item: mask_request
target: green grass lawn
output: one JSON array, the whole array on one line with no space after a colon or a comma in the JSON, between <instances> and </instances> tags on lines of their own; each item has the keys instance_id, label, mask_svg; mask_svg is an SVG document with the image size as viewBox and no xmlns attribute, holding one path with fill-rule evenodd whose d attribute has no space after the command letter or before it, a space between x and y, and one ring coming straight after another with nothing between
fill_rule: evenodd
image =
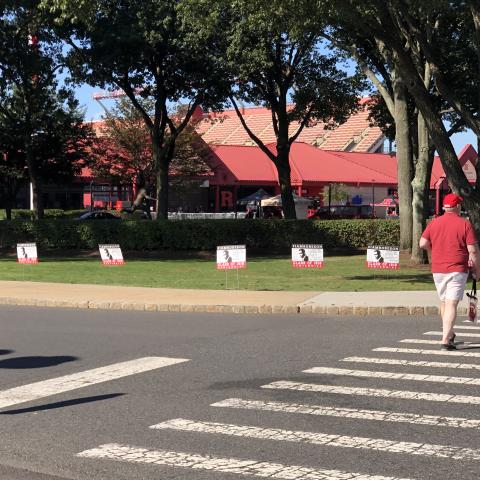
<instances>
[{"instance_id":1,"label":"green grass lawn","mask_svg":"<svg viewBox=\"0 0 480 480\"><path fill-rule=\"evenodd\" d=\"M237 271L217 271L214 259L169 259L165 260L153 259L129 259L126 253L126 264L122 266L103 266L97 257L41 258L39 265L18 265L14 257L0 258L0 280L53 282L87 284L206 289L225 289L227 279L229 288L237 288ZM428 266L414 267L408 265L408 259L402 261L400 270L394 271L370 270L365 267L365 255L335 256L325 258L325 266L321 269L292 269L289 257L248 257L247 269L238 271L239 288L243 290L338 291L427 290L435 289Z\"/></svg>"}]
</instances>

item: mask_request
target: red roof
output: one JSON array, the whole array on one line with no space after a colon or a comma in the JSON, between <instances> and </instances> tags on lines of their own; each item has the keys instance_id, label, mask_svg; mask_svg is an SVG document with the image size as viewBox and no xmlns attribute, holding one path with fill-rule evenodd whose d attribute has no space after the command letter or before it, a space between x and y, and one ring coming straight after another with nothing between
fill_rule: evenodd
<instances>
[{"instance_id":1,"label":"red roof","mask_svg":"<svg viewBox=\"0 0 480 480\"><path fill-rule=\"evenodd\" d=\"M384 135L379 127L370 126L368 108L365 107L370 99L366 97L360 100L361 109L356 113L350 116L345 123L332 130L325 130L325 124L321 122L303 129L298 141L326 150L342 150L362 152L370 152L378 150L383 144ZM241 123L235 111L234 109L211 115L200 123L196 129L206 143L221 145L236 145L251 146L253 143ZM273 128L271 111L263 107L247 107L242 109L243 116L250 129L261 139L264 144L269 144L276 141ZM292 124L290 134L294 133L298 127L298 124Z\"/></svg>"},{"instance_id":2,"label":"red roof","mask_svg":"<svg viewBox=\"0 0 480 480\"><path fill-rule=\"evenodd\" d=\"M290 157L292 185L300 185L326 183L330 182L375 184L396 184L396 158L386 154L377 154L324 151L305 143L295 142L291 148ZM216 175L211 180L211 184L278 184L278 175L272 162L258 147L219 145L214 147L213 168ZM271 144L269 148L275 148Z\"/></svg>"},{"instance_id":3,"label":"red roof","mask_svg":"<svg viewBox=\"0 0 480 480\"><path fill-rule=\"evenodd\" d=\"M476 178L475 165L479 156L471 144L467 144L461 151L458 157L459 161L466 176L470 183L475 183ZM446 175L441 163L440 159L437 155L434 160L430 185L431 189L439 188L447 180Z\"/></svg>"}]
</instances>

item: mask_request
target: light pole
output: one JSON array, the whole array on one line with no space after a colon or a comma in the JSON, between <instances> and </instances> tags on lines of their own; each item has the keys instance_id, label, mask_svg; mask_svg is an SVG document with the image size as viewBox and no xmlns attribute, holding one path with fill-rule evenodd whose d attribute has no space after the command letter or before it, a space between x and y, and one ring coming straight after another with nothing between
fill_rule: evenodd
<instances>
[{"instance_id":1,"label":"light pole","mask_svg":"<svg viewBox=\"0 0 480 480\"><path fill-rule=\"evenodd\" d=\"M93 211L94 207L93 189L93 185L94 181L92 180L90 183L90 211Z\"/></svg>"},{"instance_id":2,"label":"light pole","mask_svg":"<svg viewBox=\"0 0 480 480\"><path fill-rule=\"evenodd\" d=\"M330 218L331 210L331 190L332 186L330 182L329 186L328 197L328 215Z\"/></svg>"},{"instance_id":3,"label":"light pole","mask_svg":"<svg viewBox=\"0 0 480 480\"><path fill-rule=\"evenodd\" d=\"M374 179L372 179L372 219L375 218L375 188Z\"/></svg>"}]
</instances>

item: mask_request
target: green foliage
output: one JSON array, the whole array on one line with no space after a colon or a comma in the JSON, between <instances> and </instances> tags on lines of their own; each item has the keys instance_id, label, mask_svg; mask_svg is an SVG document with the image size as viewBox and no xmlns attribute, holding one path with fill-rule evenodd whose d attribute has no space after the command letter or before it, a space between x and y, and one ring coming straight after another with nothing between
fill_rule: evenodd
<instances>
[{"instance_id":1,"label":"green foliage","mask_svg":"<svg viewBox=\"0 0 480 480\"><path fill-rule=\"evenodd\" d=\"M187 126L196 108L200 106L205 110L221 108L224 104L228 82L220 67L216 45L223 32L216 30L192 29L181 1L161 0L150 0L119 2L104 0L92 1L58 0L54 2L42 1L43 6L56 14L58 26L57 33L73 47L68 54L68 65L76 81L111 90L122 89L138 111L145 124L150 141L154 175L157 181L157 210L159 218L166 218L168 209L168 170L174 155L177 138ZM187 105L181 119L170 106L180 101ZM138 101L139 96L153 101L153 113Z\"/></svg>"},{"instance_id":2,"label":"green foliage","mask_svg":"<svg viewBox=\"0 0 480 480\"><path fill-rule=\"evenodd\" d=\"M17 220L0 222L0 247L11 248L18 242L36 242L39 247L55 249L94 249L101 243L119 243L124 250L214 250L218 244L246 244L249 249L266 249L277 252L289 250L292 243L312 243L323 244L325 248L361 248L371 244L396 246L399 240L399 221L373 220L340 220L320 221L300 220L190 220L162 222L142 221L80 221L68 220L62 221L45 219L40 221L25 221Z\"/></svg>"},{"instance_id":3,"label":"green foliage","mask_svg":"<svg viewBox=\"0 0 480 480\"><path fill-rule=\"evenodd\" d=\"M348 198L348 194L345 183L340 183L329 184L328 189L323 189L322 195L324 204L328 204L330 200L331 204L336 204L344 201Z\"/></svg>"},{"instance_id":4,"label":"green foliage","mask_svg":"<svg viewBox=\"0 0 480 480\"><path fill-rule=\"evenodd\" d=\"M13 204L21 180L29 175L33 190L33 201L37 217L43 216L43 205L42 182L60 182L72 179L74 175L79 173L87 153L92 133L90 128L83 124L83 114L80 110L72 88L67 87L68 78L63 75L60 81L60 71L64 68L63 55L63 46L58 38L53 34L50 23L51 19L47 14L39 9L39 0L11 0L0 12L0 172L7 181L0 185L0 195L7 204Z\"/></svg>"},{"instance_id":5,"label":"green foliage","mask_svg":"<svg viewBox=\"0 0 480 480\"><path fill-rule=\"evenodd\" d=\"M45 218L50 219L70 219L78 217L82 214L85 213L85 209L79 210L70 210L52 209L48 209L44 211L45 215ZM34 220L34 211L27 209L13 209L12 212L12 220ZM5 210L0 210L0 221L6 218Z\"/></svg>"},{"instance_id":6,"label":"green foliage","mask_svg":"<svg viewBox=\"0 0 480 480\"><path fill-rule=\"evenodd\" d=\"M291 190L291 180L289 158L290 147L304 129L320 121L330 128L344 122L358 106L359 81L357 77L350 78L337 67L338 58L326 54L322 39L325 19L322 2L310 0L183 0L183 4L189 13L189 20L194 31L209 28L213 31L224 31L220 51L227 74L232 83L230 100L241 118L242 114L235 98L266 107L271 111L276 146L276 150L269 147L243 122L244 127L251 138L271 160L277 169L281 190L285 217L293 220L296 216Z\"/></svg>"}]
</instances>

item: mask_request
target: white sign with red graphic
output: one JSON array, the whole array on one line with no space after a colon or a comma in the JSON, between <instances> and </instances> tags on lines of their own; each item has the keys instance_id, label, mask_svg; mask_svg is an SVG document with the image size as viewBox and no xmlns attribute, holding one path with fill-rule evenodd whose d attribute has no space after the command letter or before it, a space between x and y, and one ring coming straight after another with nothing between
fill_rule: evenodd
<instances>
[{"instance_id":1,"label":"white sign with red graphic","mask_svg":"<svg viewBox=\"0 0 480 480\"><path fill-rule=\"evenodd\" d=\"M246 268L246 245L227 245L225 246L217 246L217 252L216 261L217 269L225 270L232 269L239 269Z\"/></svg>"},{"instance_id":2,"label":"white sign with red graphic","mask_svg":"<svg viewBox=\"0 0 480 480\"><path fill-rule=\"evenodd\" d=\"M35 243L24 243L20 244L17 244L17 258L19 263L28 264L34 264L38 263L38 259L37 248Z\"/></svg>"},{"instance_id":3,"label":"white sign with red graphic","mask_svg":"<svg viewBox=\"0 0 480 480\"><path fill-rule=\"evenodd\" d=\"M121 249L118 244L112 244L108 245L99 245L99 250L103 264L106 265L122 265L125 263L123 257Z\"/></svg>"},{"instance_id":4,"label":"white sign with red graphic","mask_svg":"<svg viewBox=\"0 0 480 480\"><path fill-rule=\"evenodd\" d=\"M323 245L313 244L292 244L292 266L295 268L322 268L324 262L323 249Z\"/></svg>"},{"instance_id":5,"label":"white sign with red graphic","mask_svg":"<svg viewBox=\"0 0 480 480\"><path fill-rule=\"evenodd\" d=\"M366 267L374 269L400 269L399 247L383 246L367 246L367 252Z\"/></svg>"}]
</instances>

